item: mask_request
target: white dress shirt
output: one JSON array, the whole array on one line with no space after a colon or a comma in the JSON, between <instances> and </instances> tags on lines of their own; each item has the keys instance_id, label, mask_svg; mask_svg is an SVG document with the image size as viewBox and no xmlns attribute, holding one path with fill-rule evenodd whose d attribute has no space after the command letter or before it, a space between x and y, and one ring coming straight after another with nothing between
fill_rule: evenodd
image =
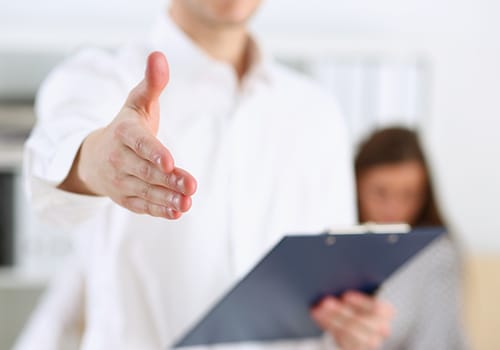
<instances>
[{"instance_id":1,"label":"white dress shirt","mask_svg":"<svg viewBox=\"0 0 500 350\"><path fill-rule=\"evenodd\" d=\"M254 63L241 83L231 66L214 60L202 51L167 18L161 17L150 35L127 45L113 53L97 50L87 50L72 57L52 72L41 88L37 101L37 124L26 146L26 178L31 199L42 218L73 229L76 235L85 237L79 249L85 277L86 327L82 343L82 349L160 349L172 344L222 295L258 261L269 248L288 232L317 232L329 226L345 226L355 223L355 209L352 164L346 128L333 100L304 77L277 64L256 47ZM160 100L161 118L158 138L172 153L177 165L189 171L198 180L198 190L193 199L193 208L179 220L173 221L135 214L117 205L107 198L78 195L57 190L56 186L66 177L79 147L89 133L110 123L124 102L128 93L143 77L147 55L154 50L163 51L170 63L171 79ZM230 348L281 349L320 349L327 341L278 342L272 345L246 344Z\"/></svg>"}]
</instances>

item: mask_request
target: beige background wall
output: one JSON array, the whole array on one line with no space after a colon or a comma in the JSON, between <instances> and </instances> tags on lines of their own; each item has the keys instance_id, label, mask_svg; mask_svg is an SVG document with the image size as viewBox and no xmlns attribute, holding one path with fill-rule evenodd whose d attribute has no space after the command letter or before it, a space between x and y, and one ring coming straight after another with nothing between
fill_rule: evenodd
<instances>
[{"instance_id":1,"label":"beige background wall","mask_svg":"<svg viewBox=\"0 0 500 350\"><path fill-rule=\"evenodd\" d=\"M479 350L496 350L500 348L500 254L486 254L482 255L470 256L466 259L465 289L466 305L465 311L466 323L469 332L469 336L474 349Z\"/></svg>"}]
</instances>

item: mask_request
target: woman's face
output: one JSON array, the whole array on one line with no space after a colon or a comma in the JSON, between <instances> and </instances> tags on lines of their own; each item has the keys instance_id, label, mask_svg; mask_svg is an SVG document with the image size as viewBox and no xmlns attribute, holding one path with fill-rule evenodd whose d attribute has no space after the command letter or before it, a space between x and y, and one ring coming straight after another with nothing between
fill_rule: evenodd
<instances>
[{"instance_id":1,"label":"woman's face","mask_svg":"<svg viewBox=\"0 0 500 350\"><path fill-rule=\"evenodd\" d=\"M358 199L361 222L391 223L404 222L411 224L415 223L425 202L427 194L427 178L425 169L421 163L417 161L407 161L401 163L375 166L363 171L358 177L357 181Z\"/></svg>"}]
</instances>

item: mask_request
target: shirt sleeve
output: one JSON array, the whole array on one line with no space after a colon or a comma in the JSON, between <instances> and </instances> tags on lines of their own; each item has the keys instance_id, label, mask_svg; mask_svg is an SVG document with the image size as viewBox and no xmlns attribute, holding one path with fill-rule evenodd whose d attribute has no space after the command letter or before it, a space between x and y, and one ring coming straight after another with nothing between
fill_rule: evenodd
<instances>
[{"instance_id":1,"label":"shirt sleeve","mask_svg":"<svg viewBox=\"0 0 500 350\"><path fill-rule=\"evenodd\" d=\"M83 141L91 132L108 124L118 112L127 95L125 84L111 55L97 50L86 50L69 59L53 71L42 85L38 93L35 108L37 123L25 145L24 164L24 183L30 200L34 209L43 221L61 226L74 225L90 217L112 201L102 197L80 195L59 190L57 186L65 179L72 166L75 157Z\"/></svg>"}]
</instances>

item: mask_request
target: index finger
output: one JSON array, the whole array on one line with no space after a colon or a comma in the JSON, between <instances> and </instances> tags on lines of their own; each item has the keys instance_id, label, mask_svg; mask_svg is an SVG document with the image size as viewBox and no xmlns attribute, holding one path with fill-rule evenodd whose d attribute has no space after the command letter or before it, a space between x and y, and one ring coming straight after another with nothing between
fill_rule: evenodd
<instances>
[{"instance_id":1,"label":"index finger","mask_svg":"<svg viewBox=\"0 0 500 350\"><path fill-rule=\"evenodd\" d=\"M187 196L191 196L196 192L197 188L197 182L195 178L190 173L183 169L179 168L175 168L171 174L175 180L175 189Z\"/></svg>"},{"instance_id":2,"label":"index finger","mask_svg":"<svg viewBox=\"0 0 500 350\"><path fill-rule=\"evenodd\" d=\"M156 165L164 172L169 173L174 170L174 161L172 156L166 147L153 135L152 135L147 129L134 125L124 124L117 127L115 132L121 142L135 152L140 157L147 160Z\"/></svg>"}]
</instances>

